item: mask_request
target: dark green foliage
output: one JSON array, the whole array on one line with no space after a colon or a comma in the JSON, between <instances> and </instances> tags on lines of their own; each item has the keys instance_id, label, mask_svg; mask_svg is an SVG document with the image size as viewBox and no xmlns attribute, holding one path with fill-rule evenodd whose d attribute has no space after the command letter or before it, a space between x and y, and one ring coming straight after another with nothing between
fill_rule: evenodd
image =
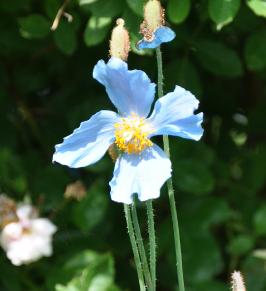
<instances>
[{"instance_id":1,"label":"dark green foliage","mask_svg":"<svg viewBox=\"0 0 266 291\"><path fill-rule=\"evenodd\" d=\"M117 17L124 17L131 36L132 50L128 60L129 68L144 69L155 83L157 75L153 51L138 52L134 46L140 37L138 33L142 17L143 0L75 0L68 2L65 11L73 16L73 21L69 23L63 15L57 29L52 32L50 28L62 1L56 0L32 1L13 0L0 2L0 123L1 131L0 154L0 190L19 202L26 197L40 208L41 215L51 218L58 227L54 242L54 255L25 267L13 267L1 250L0 259L0 291L48 290L65 291L95 290L99 291L138 290L138 285L122 205L110 201L108 183L112 176L113 163L108 156L95 165L84 169L70 169L60 165L52 164L51 159L55 144L61 142L63 137L70 133L84 120L101 109L111 109L112 105L103 89L92 77L92 69L99 59L108 59L108 48L111 29ZM192 91L201 101L200 110L205 113L204 123L205 133L201 142L194 142L171 138L174 185L181 230L185 276L188 291L229 291L229 275L235 268L243 271L249 291L266 291L265 259L266 239L266 208L265 204L266 160L265 133L266 111L266 6L263 0L232 1L220 0L204 0L192 1L164 0L163 4L169 24L175 31L177 36L174 41L162 46L165 75L165 91L173 90L176 83ZM167 196L165 189L155 203L155 216L158 239L158 290L176 290L177 284L172 230ZM87 190L87 195L82 201L64 200L64 192L67 185L81 179ZM144 234L147 228L144 206L139 206Z\"/></svg>"}]
</instances>

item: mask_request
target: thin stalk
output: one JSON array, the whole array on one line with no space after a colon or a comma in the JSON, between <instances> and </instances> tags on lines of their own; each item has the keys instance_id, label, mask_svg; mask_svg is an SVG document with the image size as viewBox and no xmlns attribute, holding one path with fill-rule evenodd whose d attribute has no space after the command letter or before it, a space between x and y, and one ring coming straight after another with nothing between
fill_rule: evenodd
<instances>
[{"instance_id":1,"label":"thin stalk","mask_svg":"<svg viewBox=\"0 0 266 291\"><path fill-rule=\"evenodd\" d=\"M150 266L151 278L154 291L156 288L156 244L155 229L154 218L153 205L152 200L148 200L146 203L147 208L148 226L149 241L150 259Z\"/></svg>"},{"instance_id":2,"label":"thin stalk","mask_svg":"<svg viewBox=\"0 0 266 291\"><path fill-rule=\"evenodd\" d=\"M170 178L167 182L168 193L170 206L170 210L172 219L173 226L174 238L176 258L177 275L178 277L179 291L185 291L184 280L182 261L182 255L180 238L180 234L176 208L174 193L172 178ZM160 47L156 48L156 52L158 72L158 98L163 97L163 77L162 56ZM169 141L168 136L163 136L164 149L170 160L170 152Z\"/></svg>"},{"instance_id":3,"label":"thin stalk","mask_svg":"<svg viewBox=\"0 0 266 291\"><path fill-rule=\"evenodd\" d=\"M136 236L136 239L141 260L143 265L144 277L146 282L147 288L147 289L152 291L153 290L152 285L151 277L149 268L146 255L145 249L143 241L139 224L138 219L137 212L135 204L135 202L133 202L132 207L132 218L135 232Z\"/></svg>"},{"instance_id":4,"label":"thin stalk","mask_svg":"<svg viewBox=\"0 0 266 291\"><path fill-rule=\"evenodd\" d=\"M131 215L130 207L128 205L124 204L124 209L126 220L127 226L131 244L135 262L136 267L137 271L138 279L139 281L140 291L144 291L146 290L144 280L143 271L138 250L135 236L134 231Z\"/></svg>"}]
</instances>

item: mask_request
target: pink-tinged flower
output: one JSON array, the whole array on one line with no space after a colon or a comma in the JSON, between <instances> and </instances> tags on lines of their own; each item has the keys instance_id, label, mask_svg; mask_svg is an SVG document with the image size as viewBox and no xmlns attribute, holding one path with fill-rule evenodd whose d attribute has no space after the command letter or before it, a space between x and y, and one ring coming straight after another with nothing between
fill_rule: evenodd
<instances>
[{"instance_id":1,"label":"pink-tinged flower","mask_svg":"<svg viewBox=\"0 0 266 291\"><path fill-rule=\"evenodd\" d=\"M19 266L23 264L28 264L38 260L45 255L47 257L52 255L52 236L56 231L57 227L47 219L43 218L38 218L36 212L32 206L28 205L22 205L17 208L17 213L18 221L7 224L3 229L0 236L0 243L2 247L5 251L9 260L15 265Z\"/></svg>"}]
</instances>

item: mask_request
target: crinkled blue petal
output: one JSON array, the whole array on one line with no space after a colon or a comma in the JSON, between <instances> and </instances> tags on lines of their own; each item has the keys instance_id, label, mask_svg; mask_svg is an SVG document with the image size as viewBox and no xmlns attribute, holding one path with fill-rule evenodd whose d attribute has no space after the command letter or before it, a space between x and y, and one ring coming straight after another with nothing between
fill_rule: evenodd
<instances>
[{"instance_id":1,"label":"crinkled blue petal","mask_svg":"<svg viewBox=\"0 0 266 291\"><path fill-rule=\"evenodd\" d=\"M161 135L169 135L178 136L189 139L199 140L203 134L203 130L201 126L203 119L203 114L201 113L195 115L194 112L198 107L199 101L188 91L179 86L176 86L174 91L166 95L158 100L155 104L154 110L152 114L148 120L155 131L150 136Z\"/></svg>"},{"instance_id":2,"label":"crinkled blue petal","mask_svg":"<svg viewBox=\"0 0 266 291\"><path fill-rule=\"evenodd\" d=\"M55 152L53 156L53 162L57 162L64 165L74 168L84 167L92 164L96 162L104 155L108 148L114 141L114 123L118 122L120 119L118 115L115 112L102 110L94 115L87 121L81 123L79 128L75 129L73 133L69 136L65 137L63 143L59 144L55 146Z\"/></svg>"},{"instance_id":3,"label":"crinkled blue petal","mask_svg":"<svg viewBox=\"0 0 266 291\"><path fill-rule=\"evenodd\" d=\"M155 84L151 82L146 73L140 70L128 70L127 63L117 58L112 57L107 64L102 60L99 61L94 68L93 73L93 77L105 86L107 94L122 116L128 116L134 113L141 117L145 117L149 114L155 93Z\"/></svg>"},{"instance_id":4,"label":"crinkled blue petal","mask_svg":"<svg viewBox=\"0 0 266 291\"><path fill-rule=\"evenodd\" d=\"M146 49L148 48L153 49L158 47L163 43L169 42L173 40L175 37L176 36L174 31L168 27L164 26L160 26L154 33L154 37L152 41L146 41L143 39L139 41L137 45L138 49Z\"/></svg>"},{"instance_id":5,"label":"crinkled blue petal","mask_svg":"<svg viewBox=\"0 0 266 291\"><path fill-rule=\"evenodd\" d=\"M164 183L171 175L171 162L162 149L156 145L151 146L153 147L148 148L138 155L132 154L122 154L116 161L113 178L110 182L111 190L111 199L114 201L128 204L132 204L132 197L136 192L140 201L145 201L151 199L158 198L160 194L160 189Z\"/></svg>"}]
</instances>

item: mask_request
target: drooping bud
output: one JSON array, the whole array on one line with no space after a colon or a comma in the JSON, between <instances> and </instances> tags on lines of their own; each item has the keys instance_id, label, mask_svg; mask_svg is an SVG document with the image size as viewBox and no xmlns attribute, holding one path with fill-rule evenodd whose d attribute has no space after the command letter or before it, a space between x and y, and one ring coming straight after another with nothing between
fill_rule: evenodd
<instances>
[{"instance_id":1,"label":"drooping bud","mask_svg":"<svg viewBox=\"0 0 266 291\"><path fill-rule=\"evenodd\" d=\"M144 39L147 41L152 41L154 36L154 31L161 26L165 25L164 9L163 9L159 0L149 0L144 7L144 20L142 23L140 27L140 31L143 35Z\"/></svg>"},{"instance_id":2,"label":"drooping bud","mask_svg":"<svg viewBox=\"0 0 266 291\"><path fill-rule=\"evenodd\" d=\"M116 22L117 26L113 29L111 36L110 47L110 56L119 58L125 61L127 60L129 51L130 51L130 45L129 34L127 30L124 26L125 22L122 18L118 18Z\"/></svg>"},{"instance_id":3,"label":"drooping bud","mask_svg":"<svg viewBox=\"0 0 266 291\"><path fill-rule=\"evenodd\" d=\"M232 277L232 291L246 291L245 285L244 282L242 275L239 271L234 271L232 274L231 279Z\"/></svg>"}]
</instances>

